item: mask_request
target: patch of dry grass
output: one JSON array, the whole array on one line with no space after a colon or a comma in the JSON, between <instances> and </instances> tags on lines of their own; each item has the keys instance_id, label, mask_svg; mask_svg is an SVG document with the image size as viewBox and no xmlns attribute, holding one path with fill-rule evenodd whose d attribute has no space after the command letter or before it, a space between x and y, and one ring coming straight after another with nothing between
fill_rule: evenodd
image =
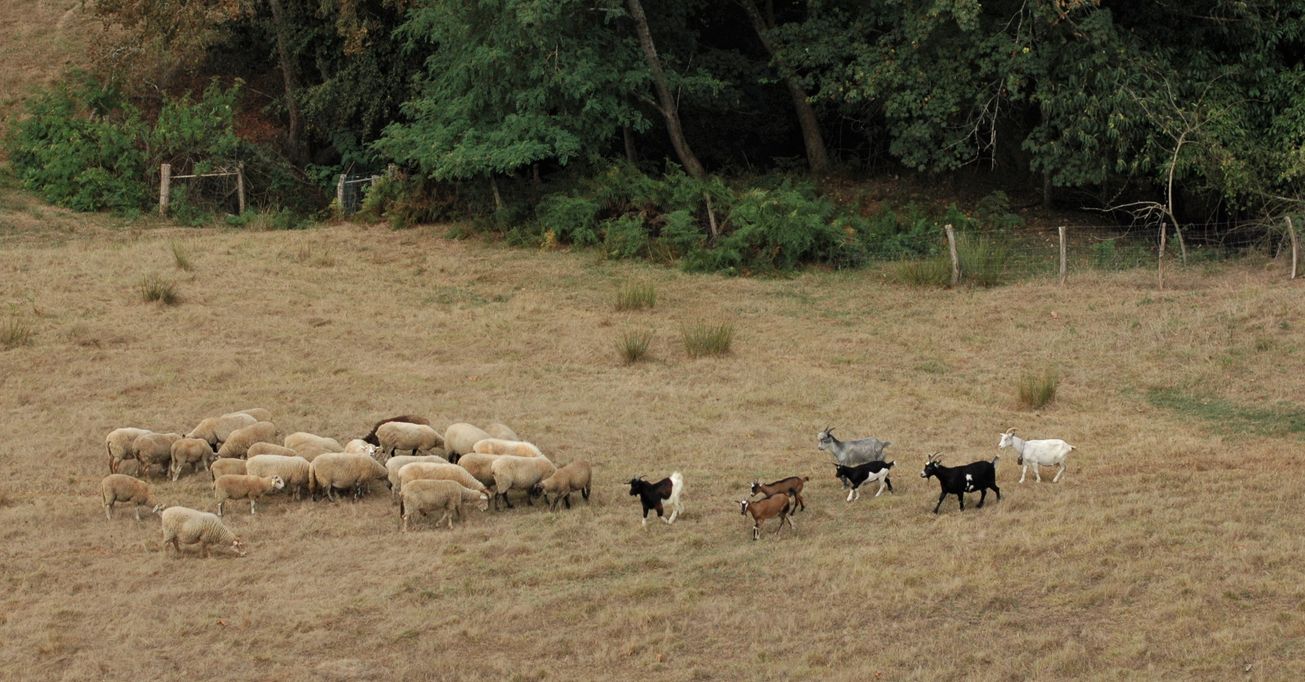
<instances>
[{"instance_id":1,"label":"patch of dry grass","mask_svg":"<svg viewBox=\"0 0 1305 682\"><path fill-rule=\"evenodd\" d=\"M811 273L780 281L712 277L436 237L426 228L400 232L349 225L299 232L105 230L91 216L79 231L6 234L0 252L0 305L43 310L40 344L0 353L0 443L7 444L0 511L0 669L10 677L214 679L404 679L457 670L468 678L603 679L628 668L671 680L747 676L798 679L1295 679L1305 673L1304 516L1282 505L1304 482L1298 434L1228 434L1148 400L1151 387L1204 386L1232 405L1299 404L1305 388L1299 331L1305 324L1298 288L1250 263L1205 276L1181 272L1157 295L1152 272L1084 273L1063 290L1050 281L954 292L886 285L876 273ZM354 438L384 415L422 413L442 428L453 421L506 422L561 464L580 457L594 464L593 503L557 515L524 505L503 513L472 513L451 532L426 524L403 537L383 490L357 504L265 499L254 517L233 507L226 522L250 542L248 558L174 559L161 553L158 518L137 525L125 509L106 523L97 494L106 431L128 424L184 433L203 416L257 405L272 409L280 429ZM611 361L612 289L635 276L650 280L676 307L658 331L688 320L731 320L743 339L729 362L698 362L674 354L633 371ZM952 464L993 456L998 433L1014 425L1030 437L1062 437L1077 446L1062 483L1022 484L1007 457L997 466L1003 501L931 515L938 487L915 474L926 453L942 449ZM847 503L814 434L823 426L892 441L896 494ZM147 308L119 293L125 273L153 261L181 234L217 277L187 281L187 306ZM755 542L736 504L750 480L810 475L796 529ZM1010 371L1055 348L1057 366L1075 385L1053 411L1034 416L1012 405ZM662 476L684 471L686 514L673 526L640 527L638 506L621 483L635 475ZM166 502L213 509L211 482L195 475L151 484ZM783 600L785 626L753 637L762 599ZM313 264L320 254L340 254L330 269ZM436 290L461 292L447 303L430 299Z\"/></svg>"}]
</instances>

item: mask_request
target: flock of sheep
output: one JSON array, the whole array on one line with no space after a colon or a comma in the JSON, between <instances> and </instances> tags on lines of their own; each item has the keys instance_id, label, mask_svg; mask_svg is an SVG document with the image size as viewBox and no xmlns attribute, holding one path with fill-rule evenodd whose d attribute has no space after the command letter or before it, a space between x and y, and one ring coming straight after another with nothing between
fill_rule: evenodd
<instances>
[{"instance_id":1,"label":"flock of sheep","mask_svg":"<svg viewBox=\"0 0 1305 682\"><path fill-rule=\"evenodd\" d=\"M590 499L591 465L579 459L559 468L534 445L503 424L492 424L483 429L467 423L456 423L439 433L422 416L402 415L379 421L366 436L341 445L337 440L304 432L291 433L276 443L280 432L266 409L254 408L204 419L186 435L135 428L113 429L105 439L109 472L100 485L106 518L112 520L116 503L133 504L137 522L143 506L161 515L165 548L197 544L205 557L211 546L225 546L243 557L245 544L221 520L227 502L248 500L250 514L255 514L257 501L274 492L336 500L339 494L366 495L373 481L384 481L398 505L400 529L406 533L414 516L441 513L436 525L447 523L450 529L465 503L476 503L483 512L501 503L512 508L509 492L520 492L529 505L538 496L554 511L561 503L570 509L572 492ZM818 434L818 447L833 456L837 477L849 491L847 501L858 499L860 487L869 481L893 491L889 474L895 463L884 460L884 450L890 443L871 438L842 442L827 428ZM761 498L739 500L741 513L753 517L752 538L759 539L763 521L775 518L794 529L791 513L806 507L801 492L808 478L794 476L767 484L753 482L750 494ZM935 454L929 458L920 476L939 480L941 490L935 514L947 496L956 495L963 511L965 493L980 492L979 507L983 507L988 488L1002 496L995 482L995 458L958 467L942 467ZM160 504L146 480L153 474L175 481L186 472L207 471L212 479L217 513ZM654 483L641 476L631 479L629 494L640 499L645 527L650 511L670 525L682 511L683 476L679 471ZM1075 448L1060 440L1022 440L1011 429L1001 435L999 448L1013 447L1023 468L1021 484L1030 466L1040 482L1039 466L1060 466L1053 483L1064 474L1066 457Z\"/></svg>"}]
</instances>

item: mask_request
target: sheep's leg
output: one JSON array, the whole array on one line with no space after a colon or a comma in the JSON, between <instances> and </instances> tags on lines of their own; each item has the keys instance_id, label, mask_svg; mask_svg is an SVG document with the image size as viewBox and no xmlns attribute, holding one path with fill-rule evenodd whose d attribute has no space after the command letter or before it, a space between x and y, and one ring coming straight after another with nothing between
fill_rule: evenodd
<instances>
[{"instance_id":1,"label":"sheep's leg","mask_svg":"<svg viewBox=\"0 0 1305 682\"><path fill-rule=\"evenodd\" d=\"M134 506L135 518L138 523L141 522L140 511L140 505L138 504Z\"/></svg>"},{"instance_id":2,"label":"sheep's leg","mask_svg":"<svg viewBox=\"0 0 1305 682\"><path fill-rule=\"evenodd\" d=\"M219 500L217 507L217 513L219 517L223 516L223 502Z\"/></svg>"},{"instance_id":3,"label":"sheep's leg","mask_svg":"<svg viewBox=\"0 0 1305 682\"><path fill-rule=\"evenodd\" d=\"M566 508L569 509L571 508L571 492L566 492L568 493L562 496L562 501L566 503Z\"/></svg>"},{"instance_id":4,"label":"sheep's leg","mask_svg":"<svg viewBox=\"0 0 1305 682\"><path fill-rule=\"evenodd\" d=\"M503 501L507 508L511 509L515 507L511 502L507 491L504 491L498 494L501 495Z\"/></svg>"},{"instance_id":5,"label":"sheep's leg","mask_svg":"<svg viewBox=\"0 0 1305 682\"><path fill-rule=\"evenodd\" d=\"M401 516L401 532L407 533L409 529L409 514L405 514Z\"/></svg>"},{"instance_id":6,"label":"sheep's leg","mask_svg":"<svg viewBox=\"0 0 1305 682\"><path fill-rule=\"evenodd\" d=\"M251 497L250 502L250 514L253 515L256 513L255 510L255 499Z\"/></svg>"},{"instance_id":7,"label":"sheep's leg","mask_svg":"<svg viewBox=\"0 0 1305 682\"><path fill-rule=\"evenodd\" d=\"M107 503L104 505L106 514L106 520L112 521L112 503Z\"/></svg>"},{"instance_id":8,"label":"sheep's leg","mask_svg":"<svg viewBox=\"0 0 1305 682\"><path fill-rule=\"evenodd\" d=\"M1062 475L1066 471L1067 465L1063 462L1062 462L1057 473L1051 482L1058 483Z\"/></svg>"},{"instance_id":9,"label":"sheep's leg","mask_svg":"<svg viewBox=\"0 0 1305 682\"><path fill-rule=\"evenodd\" d=\"M586 485L581 491L584 499L588 504L590 497L590 486Z\"/></svg>"},{"instance_id":10,"label":"sheep's leg","mask_svg":"<svg viewBox=\"0 0 1305 682\"><path fill-rule=\"evenodd\" d=\"M202 541L200 542L201 548L201 556L206 559L211 557L208 548L208 543Z\"/></svg>"},{"instance_id":11,"label":"sheep's leg","mask_svg":"<svg viewBox=\"0 0 1305 682\"><path fill-rule=\"evenodd\" d=\"M435 524L437 527L447 521L448 523L448 527L452 530L452 517L447 509L446 509L440 519Z\"/></svg>"}]
</instances>

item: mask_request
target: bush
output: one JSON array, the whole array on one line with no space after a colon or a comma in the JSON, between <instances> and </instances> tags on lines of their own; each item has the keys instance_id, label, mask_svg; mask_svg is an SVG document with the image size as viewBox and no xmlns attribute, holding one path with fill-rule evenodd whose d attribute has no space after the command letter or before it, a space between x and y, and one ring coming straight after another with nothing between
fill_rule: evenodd
<instances>
[{"instance_id":1,"label":"bush","mask_svg":"<svg viewBox=\"0 0 1305 682\"><path fill-rule=\"evenodd\" d=\"M734 330L731 323L711 324L699 322L692 325L685 326L682 330L683 343L687 354L691 357L698 357L711 355L718 356L728 354L731 349Z\"/></svg>"},{"instance_id":2,"label":"bush","mask_svg":"<svg viewBox=\"0 0 1305 682\"><path fill-rule=\"evenodd\" d=\"M1008 231L1018 227L1024 223L1023 219L1011 210L1009 197L1005 192L997 190L980 199L976 206L977 221L980 227L984 229L999 231Z\"/></svg>"},{"instance_id":3,"label":"bush","mask_svg":"<svg viewBox=\"0 0 1305 682\"><path fill-rule=\"evenodd\" d=\"M614 306L617 311L622 311L646 309L652 309L656 304L656 291L654 286L650 284L627 283L618 289Z\"/></svg>"},{"instance_id":4,"label":"bush","mask_svg":"<svg viewBox=\"0 0 1305 682\"><path fill-rule=\"evenodd\" d=\"M1026 371L1019 378L1017 384L1017 392L1019 403L1029 409L1039 409L1055 400L1059 379L1058 373L1053 368L1046 368L1036 371Z\"/></svg>"},{"instance_id":5,"label":"bush","mask_svg":"<svg viewBox=\"0 0 1305 682\"><path fill-rule=\"evenodd\" d=\"M563 195L549 195L542 200L536 208L536 220L543 233L552 232L559 242L587 246L595 245L600 241L596 226L596 218L600 208L596 201L584 197Z\"/></svg>"},{"instance_id":6,"label":"bush","mask_svg":"<svg viewBox=\"0 0 1305 682\"><path fill-rule=\"evenodd\" d=\"M829 200L814 195L814 188L809 184L791 185L786 182L776 189L754 189L741 194L728 216L731 232L719 240L711 258L697 261L701 264L712 263L715 269L732 269L738 267L759 271L792 270L803 262L812 261L843 267L858 265L863 259L858 232L849 221L836 220L835 208Z\"/></svg>"},{"instance_id":7,"label":"bush","mask_svg":"<svg viewBox=\"0 0 1305 682\"><path fill-rule=\"evenodd\" d=\"M618 353L626 365L631 364L647 358L653 335L651 331L630 331L624 333L617 343Z\"/></svg>"},{"instance_id":8,"label":"bush","mask_svg":"<svg viewBox=\"0 0 1305 682\"><path fill-rule=\"evenodd\" d=\"M184 245L176 241L170 243L170 250L173 256L175 265L179 269L185 271L190 271L194 268L190 259L189 252Z\"/></svg>"},{"instance_id":9,"label":"bush","mask_svg":"<svg viewBox=\"0 0 1305 682\"><path fill-rule=\"evenodd\" d=\"M649 236L643 221L638 215L629 215L603 222L604 242L604 251L609 258L624 259L631 259L646 256L649 252Z\"/></svg>"}]
</instances>

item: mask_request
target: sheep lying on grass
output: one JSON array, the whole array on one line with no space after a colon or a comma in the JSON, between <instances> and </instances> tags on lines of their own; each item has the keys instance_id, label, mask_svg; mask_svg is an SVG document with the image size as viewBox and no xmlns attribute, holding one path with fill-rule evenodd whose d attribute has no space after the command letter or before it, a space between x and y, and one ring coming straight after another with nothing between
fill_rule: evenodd
<instances>
[{"instance_id":1,"label":"sheep lying on grass","mask_svg":"<svg viewBox=\"0 0 1305 682\"><path fill-rule=\"evenodd\" d=\"M340 452L322 454L313 461L312 468L316 487L325 493L332 502L336 501L335 490L352 490L355 501L361 496L368 482L375 480L387 480L388 474L386 467L371 457L364 455Z\"/></svg>"},{"instance_id":2,"label":"sheep lying on grass","mask_svg":"<svg viewBox=\"0 0 1305 682\"><path fill-rule=\"evenodd\" d=\"M246 464L246 460L231 458L219 458L210 463L209 470L212 480L216 481L217 478L224 475L242 475L247 473Z\"/></svg>"},{"instance_id":3,"label":"sheep lying on grass","mask_svg":"<svg viewBox=\"0 0 1305 682\"><path fill-rule=\"evenodd\" d=\"M134 507L136 520L141 521L140 510L141 506L151 507L158 511L159 507L149 487L145 482L123 474L110 474L101 481L101 493L107 519L112 521L112 508L116 502L125 502L132 503Z\"/></svg>"},{"instance_id":4,"label":"sheep lying on grass","mask_svg":"<svg viewBox=\"0 0 1305 682\"><path fill-rule=\"evenodd\" d=\"M481 511L488 511L488 494L464 486L454 481L427 479L412 481L403 487L400 496L399 511L402 531L407 533L410 518L415 512L424 515L436 510L443 510L443 514L436 522L436 527L447 520L448 526L452 530L454 517L461 518L461 507L463 502L479 501Z\"/></svg>"},{"instance_id":5,"label":"sheep lying on grass","mask_svg":"<svg viewBox=\"0 0 1305 682\"><path fill-rule=\"evenodd\" d=\"M212 417L204 419L190 432L186 434L186 438L200 438L209 442L210 446L217 450L223 442L227 440L232 431L257 423L260 419L243 412L237 412L223 415L219 417Z\"/></svg>"},{"instance_id":6,"label":"sheep lying on grass","mask_svg":"<svg viewBox=\"0 0 1305 682\"><path fill-rule=\"evenodd\" d=\"M509 509L513 507L508 497L508 491L517 490L525 491L527 503L533 505L529 491L544 479L554 474L558 469L545 457L524 457L503 455L495 459L491 466L494 477L495 496L494 501L496 510L500 497Z\"/></svg>"},{"instance_id":7,"label":"sheep lying on grass","mask_svg":"<svg viewBox=\"0 0 1305 682\"><path fill-rule=\"evenodd\" d=\"M443 437L434 429L427 425L414 424L401 422L389 422L380 426L376 433L379 443L377 450L385 457L393 456L399 451L411 451L411 455L419 455L444 446Z\"/></svg>"},{"instance_id":8,"label":"sheep lying on grass","mask_svg":"<svg viewBox=\"0 0 1305 682\"><path fill-rule=\"evenodd\" d=\"M235 500L246 499L250 500L250 515L255 514L255 504L257 499L272 491L284 488L285 484L282 478L278 476L264 477L249 475L225 475L217 478L214 483L214 493L217 500L217 515L222 517L224 502L229 499Z\"/></svg>"},{"instance_id":9,"label":"sheep lying on grass","mask_svg":"<svg viewBox=\"0 0 1305 682\"><path fill-rule=\"evenodd\" d=\"M148 429L129 427L115 429L107 434L105 442L108 456L108 468L110 474L116 473L122 461L136 457L133 445L137 438L152 432Z\"/></svg>"},{"instance_id":10,"label":"sheep lying on grass","mask_svg":"<svg viewBox=\"0 0 1305 682\"><path fill-rule=\"evenodd\" d=\"M210 545L228 545L238 556L245 556L244 544L241 539L224 526L220 518L213 514L183 507L170 507L161 511L165 552L169 544L180 555L180 544L200 544L201 556L208 558Z\"/></svg>"},{"instance_id":11,"label":"sheep lying on grass","mask_svg":"<svg viewBox=\"0 0 1305 682\"><path fill-rule=\"evenodd\" d=\"M173 443L182 439L182 435L175 433L146 433L136 438L132 447L140 467L140 473L142 477L147 477L152 469L164 475L171 464L171 450Z\"/></svg>"},{"instance_id":12,"label":"sheep lying on grass","mask_svg":"<svg viewBox=\"0 0 1305 682\"><path fill-rule=\"evenodd\" d=\"M489 438L476 442L473 446L473 452L484 454L509 455L524 457L543 457L543 454L538 447L531 443L523 441L506 440L494 438Z\"/></svg>"},{"instance_id":13,"label":"sheep lying on grass","mask_svg":"<svg viewBox=\"0 0 1305 682\"><path fill-rule=\"evenodd\" d=\"M571 507L569 497L572 492L579 491L587 503L590 497L591 469L589 464L583 460L575 460L558 470L550 476L542 480L531 489L531 495L543 495L544 502L549 505L550 511L554 511L559 501L564 501L567 509ZM550 504L548 496L550 493L555 496Z\"/></svg>"},{"instance_id":14,"label":"sheep lying on grass","mask_svg":"<svg viewBox=\"0 0 1305 682\"><path fill-rule=\"evenodd\" d=\"M172 444L170 452L170 471L172 480L176 481L184 468L190 467L193 472L201 467L206 471L215 457L215 453L206 440L195 438L182 438Z\"/></svg>"},{"instance_id":15,"label":"sheep lying on grass","mask_svg":"<svg viewBox=\"0 0 1305 682\"><path fill-rule=\"evenodd\" d=\"M404 465L415 462L436 463L449 463L443 457L432 455L424 456L398 456L389 458L385 464L387 471L387 484L396 498L401 489L399 474Z\"/></svg>"},{"instance_id":16,"label":"sheep lying on grass","mask_svg":"<svg viewBox=\"0 0 1305 682\"><path fill-rule=\"evenodd\" d=\"M473 425L466 423L456 423L448 426L443 435L444 445L449 461L453 463L457 462L460 456L474 451L474 445L481 440L489 439L491 436L483 430Z\"/></svg>"},{"instance_id":17,"label":"sheep lying on grass","mask_svg":"<svg viewBox=\"0 0 1305 682\"><path fill-rule=\"evenodd\" d=\"M253 476L266 477L279 476L284 482L284 489L291 492L296 500L301 499L301 495L305 490L310 495L315 492L315 483L311 463L299 456L287 456L266 454L250 457L246 462L246 473Z\"/></svg>"},{"instance_id":18,"label":"sheep lying on grass","mask_svg":"<svg viewBox=\"0 0 1305 682\"><path fill-rule=\"evenodd\" d=\"M249 447L260 442L272 443L276 438L278 428L271 422L256 422L256 423L231 432L228 438L222 445L217 453L220 457L235 458L244 458Z\"/></svg>"}]
</instances>

